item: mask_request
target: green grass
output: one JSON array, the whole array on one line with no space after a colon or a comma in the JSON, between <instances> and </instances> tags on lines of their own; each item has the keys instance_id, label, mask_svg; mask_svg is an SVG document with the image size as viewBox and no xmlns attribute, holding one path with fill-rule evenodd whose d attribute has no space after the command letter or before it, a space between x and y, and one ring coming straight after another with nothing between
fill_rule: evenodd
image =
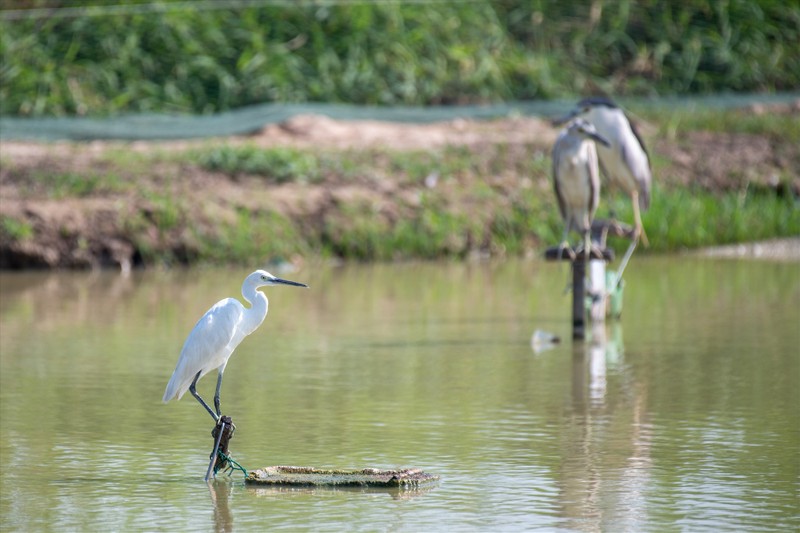
<instances>
[{"instance_id":1,"label":"green grass","mask_svg":"<svg viewBox=\"0 0 800 533\"><path fill-rule=\"evenodd\" d=\"M235 177L243 174L258 175L276 183L281 183L293 181L310 182L318 182L322 177L322 170L318 157L307 151L284 147L262 148L252 145L244 145L238 146L226 145L194 154L200 165L209 170L223 172Z\"/></svg>"},{"instance_id":2,"label":"green grass","mask_svg":"<svg viewBox=\"0 0 800 533\"><path fill-rule=\"evenodd\" d=\"M310 255L312 244L317 238L313 235L302 235L293 221L273 211L253 211L239 208L234 221L220 223L214 226L207 225L195 225L191 231L194 250L200 261L218 264L249 263L256 261L272 261L285 260L295 255Z\"/></svg>"},{"instance_id":3,"label":"green grass","mask_svg":"<svg viewBox=\"0 0 800 533\"><path fill-rule=\"evenodd\" d=\"M36 194L43 193L52 198L57 199L72 197L86 197L94 195L100 195L117 193L127 190L128 186L120 176L114 173L100 174L69 172L52 172L40 171L35 173L27 180L25 194Z\"/></svg>"},{"instance_id":4,"label":"green grass","mask_svg":"<svg viewBox=\"0 0 800 533\"><path fill-rule=\"evenodd\" d=\"M601 91L617 95L651 95L790 90L800 87L800 56L795 49L800 37L800 4L781 0L697 0L690 2L597 0L589 10L584 0L517 2L506 0L464 2L349 2L322 5L312 2L280 2L249 7L214 10L192 9L190 1L165 12L67 17L49 16L19 20L0 19L0 48L4 61L0 74L0 114L24 116L103 115L126 112L211 113L266 102L340 102L377 105L420 105L555 98ZM108 4L91 0L62 0L57 6ZM52 0L29 0L25 5L53 7Z\"/></svg>"},{"instance_id":5,"label":"green grass","mask_svg":"<svg viewBox=\"0 0 800 533\"><path fill-rule=\"evenodd\" d=\"M662 190L655 191L650 209L643 214L643 221L650 243L649 252L663 252L740 242L745 242L780 237L800 235L800 207L797 200L790 197L780 197L774 194L757 194L747 190L715 194L707 191L690 189ZM633 217L629 201L617 199L613 204L620 220L631 221ZM616 250L623 250L626 244L614 242Z\"/></svg>"},{"instance_id":6,"label":"green grass","mask_svg":"<svg viewBox=\"0 0 800 533\"><path fill-rule=\"evenodd\" d=\"M730 110L706 108L681 108L644 110L634 107L636 115L652 124L659 124L659 136L672 140L678 139L682 134L695 131L704 131L718 133L759 135L784 143L800 144L800 121L795 113L778 114L774 113L757 114L749 110Z\"/></svg>"},{"instance_id":7,"label":"green grass","mask_svg":"<svg viewBox=\"0 0 800 533\"><path fill-rule=\"evenodd\" d=\"M34 231L32 225L26 221L22 221L15 218L3 215L5 216L0 216L0 235L4 239L14 242L19 241L24 241L32 237L33 237Z\"/></svg>"}]
</instances>

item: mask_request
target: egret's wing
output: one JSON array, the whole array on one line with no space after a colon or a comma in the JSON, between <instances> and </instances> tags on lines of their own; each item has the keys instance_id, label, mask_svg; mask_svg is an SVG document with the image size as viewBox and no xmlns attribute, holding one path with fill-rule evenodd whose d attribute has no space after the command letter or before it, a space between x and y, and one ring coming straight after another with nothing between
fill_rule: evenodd
<instances>
[{"instance_id":1,"label":"egret's wing","mask_svg":"<svg viewBox=\"0 0 800 533\"><path fill-rule=\"evenodd\" d=\"M210 371L220 366L226 361L231 341L235 335L243 313L244 309L240 302L232 298L227 298L217 303L203 315L194 327L186 339L174 372L167 386L162 401L167 402L174 398L180 399L188 389L197 373L200 372L201 377Z\"/></svg>"}]
</instances>

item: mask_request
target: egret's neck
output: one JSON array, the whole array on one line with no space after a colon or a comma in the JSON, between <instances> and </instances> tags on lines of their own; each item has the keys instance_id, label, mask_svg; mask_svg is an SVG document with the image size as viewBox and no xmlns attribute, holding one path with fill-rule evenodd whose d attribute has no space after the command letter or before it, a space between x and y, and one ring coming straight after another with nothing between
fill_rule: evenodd
<instances>
[{"instance_id":1,"label":"egret's neck","mask_svg":"<svg viewBox=\"0 0 800 533\"><path fill-rule=\"evenodd\" d=\"M240 327L247 336L262 324L268 312L268 300L265 294L250 286L242 286L242 292L243 298L252 306L248 309L246 309Z\"/></svg>"}]
</instances>

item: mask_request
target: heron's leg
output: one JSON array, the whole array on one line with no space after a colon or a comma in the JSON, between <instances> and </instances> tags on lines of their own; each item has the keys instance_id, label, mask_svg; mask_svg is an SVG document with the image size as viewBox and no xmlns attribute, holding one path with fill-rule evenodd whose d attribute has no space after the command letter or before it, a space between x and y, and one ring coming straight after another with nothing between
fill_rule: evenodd
<instances>
[{"instance_id":1,"label":"heron's leg","mask_svg":"<svg viewBox=\"0 0 800 533\"><path fill-rule=\"evenodd\" d=\"M631 257L633 252L637 246L638 240L633 240L629 246L618 267L616 280L612 286L611 290L615 290L619 283L622 278L623 273Z\"/></svg>"},{"instance_id":2,"label":"heron's leg","mask_svg":"<svg viewBox=\"0 0 800 533\"><path fill-rule=\"evenodd\" d=\"M592 253L591 233L588 229L584 231L584 255L585 271L588 276L589 270L588 265L590 257Z\"/></svg>"},{"instance_id":3,"label":"heron's leg","mask_svg":"<svg viewBox=\"0 0 800 533\"><path fill-rule=\"evenodd\" d=\"M214 399L215 409L216 407L216 413L218 417L221 416L220 403L220 393L223 376L224 370L224 366L219 368L218 377Z\"/></svg>"},{"instance_id":4,"label":"heron's leg","mask_svg":"<svg viewBox=\"0 0 800 533\"><path fill-rule=\"evenodd\" d=\"M213 417L215 422L219 420L219 415L214 413L212 410L205 402L196 391L196 384L202 372L198 372L196 375L189 388L189 390L191 393L209 413Z\"/></svg>"},{"instance_id":5,"label":"heron's leg","mask_svg":"<svg viewBox=\"0 0 800 533\"><path fill-rule=\"evenodd\" d=\"M559 245L559 249L558 260L560 261L562 257L562 251L567 250L569 258L573 261L575 260L575 254L570 245L568 239L570 226L568 221L565 225L562 241ZM568 294L572 286L571 283L571 263L568 272L567 280L564 291L564 294Z\"/></svg>"},{"instance_id":6,"label":"heron's leg","mask_svg":"<svg viewBox=\"0 0 800 533\"><path fill-rule=\"evenodd\" d=\"M632 204L634 212L635 226L635 240L641 239L644 246L649 248L649 242L642 223L638 197L638 191L632 191L631 196Z\"/></svg>"},{"instance_id":7,"label":"heron's leg","mask_svg":"<svg viewBox=\"0 0 800 533\"><path fill-rule=\"evenodd\" d=\"M566 250L570 259L574 260L575 256L574 252L569 244L568 235L569 237L569 224L566 224L565 226L561 243L559 245L559 249L558 260L561 261L563 251Z\"/></svg>"}]
</instances>

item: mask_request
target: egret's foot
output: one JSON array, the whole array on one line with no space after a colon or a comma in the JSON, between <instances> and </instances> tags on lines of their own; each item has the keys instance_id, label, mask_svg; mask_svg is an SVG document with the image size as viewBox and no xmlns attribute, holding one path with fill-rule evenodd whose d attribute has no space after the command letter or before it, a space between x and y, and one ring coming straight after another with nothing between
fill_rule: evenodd
<instances>
[{"instance_id":1,"label":"egret's foot","mask_svg":"<svg viewBox=\"0 0 800 533\"><path fill-rule=\"evenodd\" d=\"M236 428L236 426L232 421L231 417L220 415L216 423L217 426L221 426L224 423L228 425L231 429L231 433L232 435Z\"/></svg>"}]
</instances>

